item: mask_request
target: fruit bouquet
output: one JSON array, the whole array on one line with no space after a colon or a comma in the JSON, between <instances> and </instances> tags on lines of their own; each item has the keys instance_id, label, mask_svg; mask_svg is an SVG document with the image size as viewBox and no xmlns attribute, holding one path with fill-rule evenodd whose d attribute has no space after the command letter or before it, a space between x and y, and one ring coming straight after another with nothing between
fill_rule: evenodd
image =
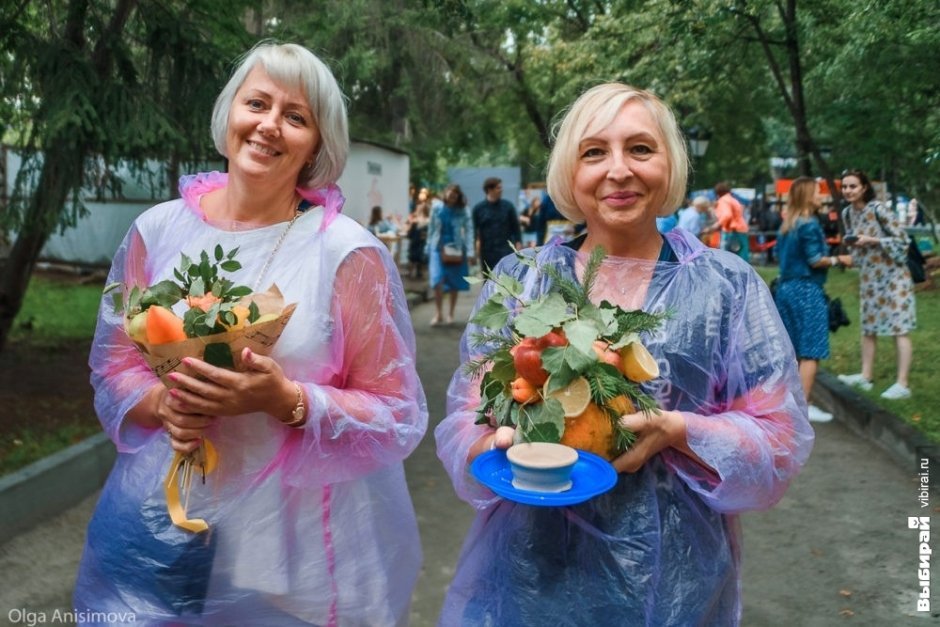
<instances>
[{"instance_id":1,"label":"fruit bouquet","mask_svg":"<svg viewBox=\"0 0 940 627\"><path fill-rule=\"evenodd\" d=\"M179 268L174 269L174 279L166 279L148 287L133 286L129 289L121 283L108 284L104 291L112 294L116 313L123 314L125 330L141 352L154 372L169 389L175 385L167 375L175 371L192 376L193 372L182 362L184 357L194 357L219 367L242 370L240 352L248 346L257 354L268 355L294 312L295 304L285 306L283 297L275 284L264 293L253 293L250 287L235 284L221 275L220 271L233 272L243 267L235 258L239 248L226 252L217 244L212 257L204 250L196 261L183 253ZM218 464L218 455L210 441L203 438L198 449L190 454L176 453L164 484L170 516L175 525L196 532L205 531L209 527L202 519L187 519L185 508L193 478L198 475L204 479ZM173 309L185 311L181 317ZM181 485L183 496L182 505L180 498Z\"/></svg>"},{"instance_id":2,"label":"fruit bouquet","mask_svg":"<svg viewBox=\"0 0 940 627\"><path fill-rule=\"evenodd\" d=\"M520 262L552 278L552 289L531 302L522 301L523 285L510 275L486 273L495 288L493 295L477 311L471 321L483 329L470 337L471 346L484 352L464 367L470 377L480 377L480 396L477 424L515 427L515 440L557 442L596 454L610 461L629 448L636 436L618 423L622 414L655 410L655 402L639 385L660 375L657 363L639 340L639 333L656 330L668 314L653 314L638 310L627 311L605 300L596 306L589 297L606 252L598 247L590 257L581 283L564 275L554 266L538 267L534 259L517 253Z\"/></svg>"}]
</instances>

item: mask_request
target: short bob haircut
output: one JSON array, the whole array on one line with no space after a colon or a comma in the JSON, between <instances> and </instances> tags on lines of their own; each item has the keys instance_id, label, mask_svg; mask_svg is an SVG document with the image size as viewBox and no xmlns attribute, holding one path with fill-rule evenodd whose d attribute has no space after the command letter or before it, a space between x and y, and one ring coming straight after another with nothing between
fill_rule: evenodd
<instances>
[{"instance_id":1,"label":"short bob haircut","mask_svg":"<svg viewBox=\"0 0 940 627\"><path fill-rule=\"evenodd\" d=\"M330 69L313 53L300 45L263 42L255 46L242 57L228 82L219 94L212 113L211 130L217 151L226 158L226 138L230 111L237 92L250 72L259 64L274 81L289 89L298 88L305 93L320 135L320 139L313 165L302 168L298 180L298 187L318 188L336 182L344 170L349 150L348 121L344 97Z\"/></svg>"},{"instance_id":2,"label":"short bob haircut","mask_svg":"<svg viewBox=\"0 0 940 627\"><path fill-rule=\"evenodd\" d=\"M578 223L584 222L584 214L576 204L572 188L574 174L579 158L579 144L584 137L609 125L627 102L638 100L648 109L656 121L665 140L669 172L667 194L663 205L658 211L659 216L669 216L684 202L689 165L685 142L671 109L661 100L650 92L621 83L612 82L598 85L586 91L573 104L557 129L555 144L549 157L547 179L548 192L560 212L571 221Z\"/></svg>"}]
</instances>

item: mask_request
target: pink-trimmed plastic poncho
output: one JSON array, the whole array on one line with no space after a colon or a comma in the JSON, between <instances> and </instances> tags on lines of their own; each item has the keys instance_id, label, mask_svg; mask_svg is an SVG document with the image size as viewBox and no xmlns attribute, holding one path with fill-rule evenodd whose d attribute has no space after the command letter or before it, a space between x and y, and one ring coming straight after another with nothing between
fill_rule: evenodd
<instances>
[{"instance_id":1,"label":"pink-trimmed plastic poncho","mask_svg":"<svg viewBox=\"0 0 940 627\"><path fill-rule=\"evenodd\" d=\"M740 530L737 513L776 504L810 453L813 440L793 350L766 286L748 265L732 254L705 247L681 228L665 235L678 262L606 258L591 298L615 302L625 308L675 312L654 335L641 338L658 362L662 375L645 387L664 409L684 412L690 448L718 474L670 448L654 456L635 474L621 474L612 491L572 507L534 507L500 499L471 476L466 462L469 448L491 428L474 424L480 385L458 369L449 388L446 419L435 429L438 455L449 473L459 496L478 510L445 601L439 625L733 625L739 623ZM552 265L574 277L580 277L589 256L561 244L524 252L535 256L539 266ZM523 299L535 298L549 287L549 278L506 256L495 270L515 276L525 287ZM469 325L461 343L461 362L475 357L467 342L479 329ZM486 283L477 304L491 297L493 287Z\"/></svg>"},{"instance_id":2,"label":"pink-trimmed plastic poncho","mask_svg":"<svg viewBox=\"0 0 940 627\"><path fill-rule=\"evenodd\" d=\"M108 299L102 304L90 361L97 414L120 453L91 520L74 596L77 611L133 613L137 624L288 625L404 625L422 557L416 521L401 462L417 446L427 428L427 404L416 373L414 335L398 272L386 248L357 223L338 213L343 199L335 186L325 190L297 190L314 205L296 220L267 269L260 291L275 283L296 310L271 354L288 376L304 386L309 403L305 427L294 429L263 413L219 418L207 434L220 454L219 468L202 483L195 481L187 515L207 520L211 531L195 535L170 524L162 484L173 454L166 433L124 419L157 379L127 337ZM237 246L242 269L226 276L251 287L285 229L286 223L263 226L209 223L198 206L199 195L227 184L225 175L214 173L183 179L183 198L156 206L137 218L115 256L108 282L148 285L171 276L183 252L193 258L219 244L227 251Z\"/></svg>"}]
</instances>

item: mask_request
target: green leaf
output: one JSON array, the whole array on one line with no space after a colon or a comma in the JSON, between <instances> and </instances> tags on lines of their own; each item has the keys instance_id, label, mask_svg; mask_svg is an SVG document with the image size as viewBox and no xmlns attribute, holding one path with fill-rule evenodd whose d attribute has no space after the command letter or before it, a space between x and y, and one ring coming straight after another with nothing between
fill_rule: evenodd
<instances>
[{"instance_id":1,"label":"green leaf","mask_svg":"<svg viewBox=\"0 0 940 627\"><path fill-rule=\"evenodd\" d=\"M504 328L508 321L509 313L505 307L499 302L495 302L491 299L478 309L472 318L470 322L489 329L498 330Z\"/></svg>"},{"instance_id":2,"label":"green leaf","mask_svg":"<svg viewBox=\"0 0 940 627\"><path fill-rule=\"evenodd\" d=\"M493 367L490 372L494 378L504 383L508 384L518 376L516 372L512 357L508 350L499 350L493 357Z\"/></svg>"},{"instance_id":3,"label":"green leaf","mask_svg":"<svg viewBox=\"0 0 940 627\"><path fill-rule=\"evenodd\" d=\"M224 261L220 264L220 268L227 272L233 272L239 270L242 266L238 261L232 260Z\"/></svg>"},{"instance_id":4,"label":"green leaf","mask_svg":"<svg viewBox=\"0 0 940 627\"><path fill-rule=\"evenodd\" d=\"M560 294L551 293L529 305L514 318L513 325L517 332L524 336L541 337L553 329L562 326L564 322L574 317L568 306Z\"/></svg>"},{"instance_id":5,"label":"green leaf","mask_svg":"<svg viewBox=\"0 0 940 627\"><path fill-rule=\"evenodd\" d=\"M595 321L591 320L575 319L564 324L563 327L565 334L571 346L585 355L596 359L596 355L593 348L593 342L597 340L601 335L601 330Z\"/></svg>"},{"instance_id":6,"label":"green leaf","mask_svg":"<svg viewBox=\"0 0 940 627\"><path fill-rule=\"evenodd\" d=\"M197 277L191 282L189 289L189 295L195 297L203 297L206 293L205 283L201 277Z\"/></svg>"},{"instance_id":7,"label":"green leaf","mask_svg":"<svg viewBox=\"0 0 940 627\"><path fill-rule=\"evenodd\" d=\"M596 353L592 350L590 355L586 354L578 349L568 347L564 354L567 364L575 371L579 373L583 373L594 366L599 363Z\"/></svg>"},{"instance_id":8,"label":"green leaf","mask_svg":"<svg viewBox=\"0 0 940 627\"><path fill-rule=\"evenodd\" d=\"M564 412L560 403L554 399L547 399L540 404L527 405L520 410L520 423L522 427L523 437L528 441L535 441L558 442L564 430Z\"/></svg>"},{"instance_id":9,"label":"green leaf","mask_svg":"<svg viewBox=\"0 0 940 627\"><path fill-rule=\"evenodd\" d=\"M222 260L224 255L223 249L221 245L217 244L214 250L214 255L217 262Z\"/></svg>"},{"instance_id":10,"label":"green leaf","mask_svg":"<svg viewBox=\"0 0 940 627\"><path fill-rule=\"evenodd\" d=\"M541 355L542 364L546 371L550 373L549 387L547 391L552 392L562 388L566 386L580 374L570 366L566 357L567 353L573 350L568 347L551 347L544 350Z\"/></svg>"},{"instance_id":11,"label":"green leaf","mask_svg":"<svg viewBox=\"0 0 940 627\"><path fill-rule=\"evenodd\" d=\"M111 295L113 306L113 311L115 314L124 313L124 303L123 294L116 292Z\"/></svg>"},{"instance_id":12,"label":"green leaf","mask_svg":"<svg viewBox=\"0 0 940 627\"><path fill-rule=\"evenodd\" d=\"M507 275L500 275L492 279L498 292L505 297L518 299L518 297L522 294L523 288L522 284L516 279L514 277Z\"/></svg>"},{"instance_id":13,"label":"green leaf","mask_svg":"<svg viewBox=\"0 0 940 627\"><path fill-rule=\"evenodd\" d=\"M234 368L234 360L230 346L226 343L222 342L212 343L206 345L203 359L208 363L217 367L232 369Z\"/></svg>"}]
</instances>

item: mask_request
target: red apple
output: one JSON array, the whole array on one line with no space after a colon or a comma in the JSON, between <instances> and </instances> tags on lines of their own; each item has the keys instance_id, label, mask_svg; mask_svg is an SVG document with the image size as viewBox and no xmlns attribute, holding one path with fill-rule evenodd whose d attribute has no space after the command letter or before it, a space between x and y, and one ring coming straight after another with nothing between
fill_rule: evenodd
<instances>
[{"instance_id":1,"label":"red apple","mask_svg":"<svg viewBox=\"0 0 940 627\"><path fill-rule=\"evenodd\" d=\"M542 349L538 347L534 338L524 338L521 342L512 348L510 352L513 357L514 366L518 375L526 379L528 382L537 387L541 387L548 378L548 374L542 366L541 359L541 355Z\"/></svg>"},{"instance_id":2,"label":"red apple","mask_svg":"<svg viewBox=\"0 0 940 627\"><path fill-rule=\"evenodd\" d=\"M537 339L537 344L540 348L557 347L566 346L568 342L563 330L557 329L559 330L553 330Z\"/></svg>"}]
</instances>

